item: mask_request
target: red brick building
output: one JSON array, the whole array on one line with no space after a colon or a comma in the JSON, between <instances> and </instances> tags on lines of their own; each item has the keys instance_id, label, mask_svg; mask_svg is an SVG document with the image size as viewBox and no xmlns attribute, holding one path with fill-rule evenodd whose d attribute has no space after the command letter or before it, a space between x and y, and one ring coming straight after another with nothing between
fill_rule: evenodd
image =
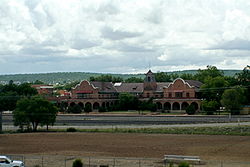
<instances>
[{"instance_id":1,"label":"red brick building","mask_svg":"<svg viewBox=\"0 0 250 167\"><path fill-rule=\"evenodd\" d=\"M37 90L38 94L45 95L52 95L53 93L53 89L54 91L53 85L31 85L31 87L35 88Z\"/></svg>"},{"instance_id":2,"label":"red brick building","mask_svg":"<svg viewBox=\"0 0 250 167\"><path fill-rule=\"evenodd\" d=\"M201 100L197 96L200 87L202 83L198 81L190 80L184 80L180 78L176 79L172 82L156 82L155 78L153 73L149 70L147 74L143 83L114 83L108 82L95 82L83 81L70 91L70 97L59 100L60 103L64 103L72 106L76 104L80 105L82 107L86 107L88 104L94 111L98 111L98 107L108 107L114 105L118 101L118 97L120 93L130 93L138 97L139 100L144 101L153 98L153 102L157 104L157 108L160 112L162 110L171 112L174 111L180 111L185 110L187 106L193 104L198 112L200 109L200 104Z\"/></svg>"}]
</instances>

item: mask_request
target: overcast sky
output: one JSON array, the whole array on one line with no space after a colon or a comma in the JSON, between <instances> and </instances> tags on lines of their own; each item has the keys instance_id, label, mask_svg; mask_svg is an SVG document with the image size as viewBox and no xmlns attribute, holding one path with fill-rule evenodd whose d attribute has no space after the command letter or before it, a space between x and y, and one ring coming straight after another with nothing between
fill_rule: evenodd
<instances>
[{"instance_id":1,"label":"overcast sky","mask_svg":"<svg viewBox=\"0 0 250 167\"><path fill-rule=\"evenodd\" d=\"M150 68L154 71L170 71L205 68L209 64L221 69L241 69L250 64L250 0L244 0L122 0L0 0L0 74L20 73L57 72L92 72L115 73L144 73Z\"/></svg>"}]
</instances>

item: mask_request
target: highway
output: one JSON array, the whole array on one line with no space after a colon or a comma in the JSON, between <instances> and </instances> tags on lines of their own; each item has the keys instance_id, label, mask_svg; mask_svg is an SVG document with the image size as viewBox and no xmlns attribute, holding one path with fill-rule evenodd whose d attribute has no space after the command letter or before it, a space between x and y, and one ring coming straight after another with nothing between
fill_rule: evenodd
<instances>
[{"instance_id":1,"label":"highway","mask_svg":"<svg viewBox=\"0 0 250 167\"><path fill-rule=\"evenodd\" d=\"M126 125L124 126L131 125L164 125L187 124L206 124L215 123L246 122L250 122L250 115L236 115L238 116L221 115L204 116L198 115L194 116L182 115L174 116L176 115L160 115L162 116L154 115L98 115L86 114L82 115L67 115L69 114L62 115L62 114L57 116L55 126L113 126ZM3 125L13 125L13 121L12 114L3 114Z\"/></svg>"}]
</instances>

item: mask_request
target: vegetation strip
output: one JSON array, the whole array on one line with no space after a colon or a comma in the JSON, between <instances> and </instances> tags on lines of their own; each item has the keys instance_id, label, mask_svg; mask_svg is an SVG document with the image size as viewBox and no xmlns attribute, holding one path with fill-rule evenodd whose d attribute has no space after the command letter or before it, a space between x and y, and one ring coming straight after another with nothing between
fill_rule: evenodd
<instances>
[{"instance_id":1,"label":"vegetation strip","mask_svg":"<svg viewBox=\"0 0 250 167\"><path fill-rule=\"evenodd\" d=\"M138 133L159 134L190 134L211 135L231 135L246 136L250 136L250 126L246 125L242 126L233 126L213 127L184 127L164 128L116 128L118 127L104 129L100 128L101 129L80 129L70 128L61 130L57 129L53 129L49 131L66 132L92 132L113 133Z\"/></svg>"}]
</instances>

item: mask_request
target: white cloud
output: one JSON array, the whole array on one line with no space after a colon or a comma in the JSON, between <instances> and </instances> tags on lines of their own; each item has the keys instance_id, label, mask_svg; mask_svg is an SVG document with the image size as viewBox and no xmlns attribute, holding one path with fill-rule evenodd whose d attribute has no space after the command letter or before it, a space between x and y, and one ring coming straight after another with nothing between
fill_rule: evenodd
<instances>
[{"instance_id":1,"label":"white cloud","mask_svg":"<svg viewBox=\"0 0 250 167\"><path fill-rule=\"evenodd\" d=\"M197 0L150 0L146 1L88 0L84 1L78 0L0 0L0 73L36 72L59 71L81 71L134 73L147 69L150 62L152 69L163 71L176 70L205 67L209 64L216 65L220 68L228 67L242 69L249 62L250 20L250 0L209 0L205 1ZM30 63L36 64L36 66L31 65Z\"/></svg>"}]
</instances>

